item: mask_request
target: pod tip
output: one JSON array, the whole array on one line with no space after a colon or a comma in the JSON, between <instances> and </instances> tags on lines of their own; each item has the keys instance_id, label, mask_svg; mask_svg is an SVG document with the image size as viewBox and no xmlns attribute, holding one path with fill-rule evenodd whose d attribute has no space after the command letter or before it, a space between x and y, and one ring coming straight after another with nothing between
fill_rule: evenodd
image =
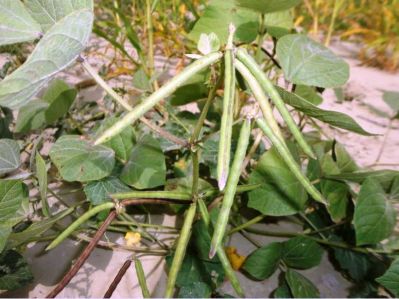
<instances>
[{"instance_id":1,"label":"pod tip","mask_svg":"<svg viewBox=\"0 0 399 299\"><path fill-rule=\"evenodd\" d=\"M220 191L223 191L226 185L227 181L227 176L225 172L223 172L223 173L220 177L218 181L218 187Z\"/></svg>"},{"instance_id":2,"label":"pod tip","mask_svg":"<svg viewBox=\"0 0 399 299\"><path fill-rule=\"evenodd\" d=\"M215 257L216 251L216 246L215 248L212 244L209 254L209 259L213 259L214 255Z\"/></svg>"}]
</instances>

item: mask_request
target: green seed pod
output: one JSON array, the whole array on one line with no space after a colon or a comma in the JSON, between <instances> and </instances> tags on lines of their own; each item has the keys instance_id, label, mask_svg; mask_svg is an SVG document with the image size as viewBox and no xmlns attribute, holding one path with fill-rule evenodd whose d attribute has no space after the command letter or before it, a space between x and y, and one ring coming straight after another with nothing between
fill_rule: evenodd
<instances>
[{"instance_id":1,"label":"green seed pod","mask_svg":"<svg viewBox=\"0 0 399 299\"><path fill-rule=\"evenodd\" d=\"M210 259L215 255L217 248L221 245L227 224L230 213L231 207L232 207L237 187L241 173L241 169L246 153L249 142L250 135L251 131L251 123L249 119L246 119L243 123L241 129L237 147L234 157L231 169L226 186L223 200L221 209L215 226L215 230L212 238L211 247L209 255Z\"/></svg>"},{"instance_id":2,"label":"green seed pod","mask_svg":"<svg viewBox=\"0 0 399 299\"><path fill-rule=\"evenodd\" d=\"M254 59L249 55L245 49L241 48L237 50L237 57L248 69L260 84L263 89L269 96L273 102L283 118L292 134L299 145L306 154L311 158L316 159L316 158L311 148L305 140L301 132L297 126L290 113L286 107L280 95L272 83L267 77L263 71Z\"/></svg>"}]
</instances>

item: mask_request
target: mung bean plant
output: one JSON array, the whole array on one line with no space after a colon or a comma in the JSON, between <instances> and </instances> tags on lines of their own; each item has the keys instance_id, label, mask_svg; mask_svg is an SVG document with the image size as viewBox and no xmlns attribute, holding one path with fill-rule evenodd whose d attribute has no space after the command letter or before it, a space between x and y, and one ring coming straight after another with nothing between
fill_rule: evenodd
<instances>
[{"instance_id":1,"label":"mung bean plant","mask_svg":"<svg viewBox=\"0 0 399 299\"><path fill-rule=\"evenodd\" d=\"M295 298L325 296L302 270L318 267L324 255L353 287L347 290L348 297L399 297L399 254L396 205L399 199L399 172L359 167L342 144L324 132L327 127L372 137L375 132L367 132L349 115L320 108L324 90L343 86L349 79L349 66L344 60L293 26L292 10L301 0L170 1L166 0L102 0L0 0L0 47L16 44L23 59L9 55L1 71L0 102L0 290L10 292L24 287L34 280L29 263L24 257L31 243L44 244L43 254L65 244L67 239L85 243L85 248L46 297L52 298L61 293L97 246L132 253L109 280L110 286L103 297L110 298L127 270L133 266L144 298L162 292L164 297L213 297L254 295L242 284L249 279L265 285L272 276L280 278L273 292L261 296ZM148 286L148 271L141 262L143 256L164 256L167 281L165 288L153 290ZM152 221L152 215L174 215L176 226L161 225ZM82 97L93 85L101 89L103 96L96 100ZM253 248L248 256L242 256L236 236L240 236ZM288 223L292 230L270 230L272 223ZM118 235L123 241L103 241L106 234ZM280 238L278 242L267 242L259 235ZM225 285L235 292L227 295ZM67 195L76 198L72 202L66 199ZM70 80L77 73L80 80Z\"/></svg>"}]
</instances>

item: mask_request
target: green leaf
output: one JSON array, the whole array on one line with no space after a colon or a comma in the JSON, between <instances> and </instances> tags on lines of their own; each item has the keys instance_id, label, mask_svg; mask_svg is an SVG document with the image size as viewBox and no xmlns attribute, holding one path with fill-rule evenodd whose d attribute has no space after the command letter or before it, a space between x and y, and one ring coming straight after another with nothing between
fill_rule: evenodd
<instances>
[{"instance_id":1,"label":"green leaf","mask_svg":"<svg viewBox=\"0 0 399 299\"><path fill-rule=\"evenodd\" d=\"M320 105L322 103L323 99L315 90L314 88L309 86L303 85L298 85L295 90L295 94L296 94L300 97L307 100L309 102L316 106Z\"/></svg>"},{"instance_id":2,"label":"green leaf","mask_svg":"<svg viewBox=\"0 0 399 299\"><path fill-rule=\"evenodd\" d=\"M36 99L31 101L22 107L19 111L16 123L15 131L18 133L26 133L32 130L36 130L44 127L46 122L45 117L45 112L49 106L48 103L40 99Z\"/></svg>"},{"instance_id":3,"label":"green leaf","mask_svg":"<svg viewBox=\"0 0 399 299\"><path fill-rule=\"evenodd\" d=\"M197 48L201 54L206 55L219 50L221 46L218 36L214 33L213 32L209 34L201 34L200 37Z\"/></svg>"},{"instance_id":4,"label":"green leaf","mask_svg":"<svg viewBox=\"0 0 399 299\"><path fill-rule=\"evenodd\" d=\"M17 169L20 165L21 161L20 160L20 148L17 142L11 139L0 139L0 176L13 171Z\"/></svg>"},{"instance_id":5,"label":"green leaf","mask_svg":"<svg viewBox=\"0 0 399 299\"><path fill-rule=\"evenodd\" d=\"M283 243L282 258L286 265L289 267L300 269L308 269L316 266L320 264L323 253L323 249L314 241L304 237L298 236L287 241Z\"/></svg>"},{"instance_id":6,"label":"green leaf","mask_svg":"<svg viewBox=\"0 0 399 299\"><path fill-rule=\"evenodd\" d=\"M12 227L16 224L21 220L18 216L18 212L22 205L23 201L27 196L27 192L26 187L21 181L15 180L0 180L0 252L2 251L6 243L8 237L11 232Z\"/></svg>"},{"instance_id":7,"label":"green leaf","mask_svg":"<svg viewBox=\"0 0 399 299\"><path fill-rule=\"evenodd\" d=\"M69 110L75 99L77 95L77 91L75 88L71 88L68 84L61 80L54 80L47 89L42 99L50 105L45 112L45 119L47 124L52 124L60 118L64 116Z\"/></svg>"},{"instance_id":8,"label":"green leaf","mask_svg":"<svg viewBox=\"0 0 399 299\"><path fill-rule=\"evenodd\" d=\"M23 3L19 0L2 0L0 3L0 46L22 42L29 41L37 39L41 36L41 27L32 17L26 9Z\"/></svg>"},{"instance_id":9,"label":"green leaf","mask_svg":"<svg viewBox=\"0 0 399 299\"><path fill-rule=\"evenodd\" d=\"M339 266L343 269L347 271L351 278L358 282L365 280L368 275L371 271L372 265L367 255L349 250L342 249L338 248L334 248L334 256L338 262Z\"/></svg>"},{"instance_id":10,"label":"green leaf","mask_svg":"<svg viewBox=\"0 0 399 299\"><path fill-rule=\"evenodd\" d=\"M305 35L299 34L291 34L283 37L278 40L277 47L277 54L281 66L284 72L286 79L294 84L298 84L328 88L338 87L346 83L349 78L349 66L344 60L338 57L330 50L324 46L316 42Z\"/></svg>"},{"instance_id":11,"label":"green leaf","mask_svg":"<svg viewBox=\"0 0 399 299\"><path fill-rule=\"evenodd\" d=\"M16 290L20 288L33 281L33 275L29 268L28 264L24 259L22 255L17 252L13 250L8 251L4 252L0 255L0 290L4 290L9 291Z\"/></svg>"},{"instance_id":12,"label":"green leaf","mask_svg":"<svg viewBox=\"0 0 399 299\"><path fill-rule=\"evenodd\" d=\"M194 282L201 282L205 283L213 289L217 287L223 283L225 277L223 268L220 262L216 262L203 260L199 258L196 254L196 252L189 248L186 254L176 280L176 286L179 287L190 286ZM173 255L166 256L166 262L169 268L172 261Z\"/></svg>"},{"instance_id":13,"label":"green leaf","mask_svg":"<svg viewBox=\"0 0 399 299\"><path fill-rule=\"evenodd\" d=\"M398 171L390 170L378 170L376 171L361 171L350 173L344 173L331 175L327 175L326 178L338 180L353 182L362 184L367 178L372 179L376 181L383 186L383 188L387 190L391 187L392 182L399 173Z\"/></svg>"},{"instance_id":14,"label":"green leaf","mask_svg":"<svg viewBox=\"0 0 399 299\"><path fill-rule=\"evenodd\" d=\"M111 200L109 195L114 193L125 192L132 190L127 186L118 178L111 176L102 180L88 183L84 188L84 191L88 200L94 205L98 205Z\"/></svg>"},{"instance_id":15,"label":"green leaf","mask_svg":"<svg viewBox=\"0 0 399 299\"><path fill-rule=\"evenodd\" d=\"M285 103L304 113L309 116L320 120L332 126L340 128L357 133L363 135L367 136L374 135L364 130L360 125L359 125L349 116L340 112L325 110L319 108L306 100L305 99L278 86L276 86L277 89Z\"/></svg>"},{"instance_id":16,"label":"green leaf","mask_svg":"<svg viewBox=\"0 0 399 299\"><path fill-rule=\"evenodd\" d=\"M290 32L293 28L294 27L293 18L291 11L287 10L285 11L280 11L266 14L264 17L265 26L267 30L267 33L274 37L278 39L285 35L289 34Z\"/></svg>"},{"instance_id":17,"label":"green leaf","mask_svg":"<svg viewBox=\"0 0 399 299\"><path fill-rule=\"evenodd\" d=\"M302 1L300 0L235 0L236 4L241 7L247 8L263 14L271 13L274 12L278 11L287 10L297 5Z\"/></svg>"},{"instance_id":18,"label":"green leaf","mask_svg":"<svg viewBox=\"0 0 399 299\"><path fill-rule=\"evenodd\" d=\"M79 10L68 15L57 22L45 35L37 45L33 52L24 64L10 75L0 82L0 105L6 107L13 109L19 108L25 104L38 93L41 88L56 74L72 64L83 50L90 36L93 19L93 14L91 10Z\"/></svg>"},{"instance_id":19,"label":"green leaf","mask_svg":"<svg viewBox=\"0 0 399 299\"><path fill-rule=\"evenodd\" d=\"M133 80L133 86L143 91L150 91L152 87L151 88L151 83L147 75L143 69L144 68L140 68L138 71L137 70L133 76L132 82Z\"/></svg>"},{"instance_id":20,"label":"green leaf","mask_svg":"<svg viewBox=\"0 0 399 299\"><path fill-rule=\"evenodd\" d=\"M75 209L71 208L60 212L53 216L33 223L26 229L21 232L15 233L11 233L8 239L7 248L14 248L22 244L27 243L31 240L37 237L42 235L53 227L54 224L73 212Z\"/></svg>"},{"instance_id":21,"label":"green leaf","mask_svg":"<svg viewBox=\"0 0 399 299\"><path fill-rule=\"evenodd\" d=\"M399 258L394 261L384 275L376 279L376 281L383 285L386 288L396 297L399 297Z\"/></svg>"},{"instance_id":22,"label":"green leaf","mask_svg":"<svg viewBox=\"0 0 399 299\"><path fill-rule=\"evenodd\" d=\"M51 149L50 154L51 159L58 169L63 179L70 182L74 181L85 182L99 180L107 176L112 172L115 162L114 151L104 146L93 146L86 140L82 139L82 137L73 135L67 135L59 138Z\"/></svg>"},{"instance_id":23,"label":"green leaf","mask_svg":"<svg viewBox=\"0 0 399 299\"><path fill-rule=\"evenodd\" d=\"M356 163L346 150L342 144L338 143L335 146L334 150L336 157L337 165L341 172L354 172L359 170L359 168Z\"/></svg>"},{"instance_id":24,"label":"green leaf","mask_svg":"<svg viewBox=\"0 0 399 299\"><path fill-rule=\"evenodd\" d=\"M349 201L348 198L349 192L350 190L346 183L336 181L332 180L321 180L321 191L324 196L329 204L327 209L333 221L337 223L346 217L346 214Z\"/></svg>"},{"instance_id":25,"label":"green leaf","mask_svg":"<svg viewBox=\"0 0 399 299\"><path fill-rule=\"evenodd\" d=\"M193 76L174 92L170 100L171 105L178 106L187 104L200 99L208 97L208 88L205 83L209 74L209 70L204 71L199 73Z\"/></svg>"},{"instance_id":26,"label":"green leaf","mask_svg":"<svg viewBox=\"0 0 399 299\"><path fill-rule=\"evenodd\" d=\"M292 295L288 285L286 281L284 280L283 280L278 287L273 293L273 298L292 298Z\"/></svg>"},{"instance_id":27,"label":"green leaf","mask_svg":"<svg viewBox=\"0 0 399 299\"><path fill-rule=\"evenodd\" d=\"M384 190L378 182L372 179L366 179L362 186L356 202L354 216L354 223L356 234L356 244L358 245L375 244L389 237L393 231L396 223L396 213L394 208L387 199Z\"/></svg>"},{"instance_id":28,"label":"green leaf","mask_svg":"<svg viewBox=\"0 0 399 299\"><path fill-rule=\"evenodd\" d=\"M143 189L159 187L165 184L166 178L166 170L165 157L160 146L159 142L150 135L144 135L134 147L128 162L125 166L120 177L123 182L137 189Z\"/></svg>"},{"instance_id":29,"label":"green leaf","mask_svg":"<svg viewBox=\"0 0 399 299\"><path fill-rule=\"evenodd\" d=\"M249 192L249 196L248 207L256 209L265 215L276 216L282 216L295 214L303 209L307 200L307 194L301 184L288 168L274 147L273 147L261 157L255 169L251 174L249 180L249 184L261 184L261 187L253 191Z\"/></svg>"},{"instance_id":30,"label":"green leaf","mask_svg":"<svg viewBox=\"0 0 399 299\"><path fill-rule=\"evenodd\" d=\"M212 290L209 285L203 282L192 282L191 284L185 285L181 287L178 294L178 298L210 298L212 293Z\"/></svg>"},{"instance_id":31,"label":"green leaf","mask_svg":"<svg viewBox=\"0 0 399 299\"><path fill-rule=\"evenodd\" d=\"M312 282L302 275L294 270L288 269L286 273L285 278L290 288L292 294L294 298L319 298L320 294L318 290L313 284Z\"/></svg>"},{"instance_id":32,"label":"green leaf","mask_svg":"<svg viewBox=\"0 0 399 299\"><path fill-rule=\"evenodd\" d=\"M283 246L282 247L282 243L272 243L268 245L257 249L250 254L246 259L242 267L243 270L249 274L254 278L258 280L264 280L270 277L278 268L281 259Z\"/></svg>"},{"instance_id":33,"label":"green leaf","mask_svg":"<svg viewBox=\"0 0 399 299\"><path fill-rule=\"evenodd\" d=\"M398 113L399 111L399 92L393 91L389 91L385 90L383 94L383 99L386 104L391 108L394 113Z\"/></svg>"},{"instance_id":34,"label":"green leaf","mask_svg":"<svg viewBox=\"0 0 399 299\"><path fill-rule=\"evenodd\" d=\"M60 1L50 0L25 0L25 3L30 13L35 20L40 23L42 28L46 33L54 25L63 18L77 10L85 9L92 10L93 8L93 0L64 0Z\"/></svg>"},{"instance_id":35,"label":"green leaf","mask_svg":"<svg viewBox=\"0 0 399 299\"><path fill-rule=\"evenodd\" d=\"M126 162L129 158L134 145L135 139L134 129L130 126L129 126L120 133L102 145L110 148L114 150L116 158L124 162ZM105 119L98 130L97 130L95 138L99 136L104 132L115 124L119 119L115 117L111 117Z\"/></svg>"},{"instance_id":36,"label":"green leaf","mask_svg":"<svg viewBox=\"0 0 399 299\"><path fill-rule=\"evenodd\" d=\"M203 14L189 34L189 38L197 42L202 34L206 34L215 33L218 37L222 45L226 44L228 36L228 28L230 23L233 23L237 29L235 35L235 41L240 42L249 43L256 39L258 27L258 14L249 10L236 7L234 1L212 0L206 8Z\"/></svg>"}]
</instances>

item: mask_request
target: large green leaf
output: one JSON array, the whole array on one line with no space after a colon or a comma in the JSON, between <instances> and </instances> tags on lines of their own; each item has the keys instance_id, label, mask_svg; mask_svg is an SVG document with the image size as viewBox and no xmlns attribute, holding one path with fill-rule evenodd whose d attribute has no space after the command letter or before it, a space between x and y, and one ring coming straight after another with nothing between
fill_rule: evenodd
<instances>
[{"instance_id":1,"label":"large green leaf","mask_svg":"<svg viewBox=\"0 0 399 299\"><path fill-rule=\"evenodd\" d=\"M23 201L27 196L27 192L26 187L21 181L15 180L0 180L0 252L2 251L6 243L8 237L11 232L13 226L21 220L18 216L18 211L21 207Z\"/></svg>"},{"instance_id":2,"label":"large green leaf","mask_svg":"<svg viewBox=\"0 0 399 299\"><path fill-rule=\"evenodd\" d=\"M114 193L125 192L132 190L122 182L121 182L119 178L111 176L102 180L88 183L84 188L84 191L88 200L94 205L98 205L111 200L109 195Z\"/></svg>"},{"instance_id":3,"label":"large green leaf","mask_svg":"<svg viewBox=\"0 0 399 299\"><path fill-rule=\"evenodd\" d=\"M251 43L256 38L258 27L258 14L249 10L236 7L234 1L217 0L213 0L206 8L202 17L197 22L189 35L191 39L197 42L199 40L201 33L209 34L213 32L218 36L222 44L227 43L228 33L228 28L230 23L234 24L236 28L235 38L237 42Z\"/></svg>"},{"instance_id":4,"label":"large green leaf","mask_svg":"<svg viewBox=\"0 0 399 299\"><path fill-rule=\"evenodd\" d=\"M384 275L376 279L376 281L383 285L387 289L392 292L392 293L395 297L399 297L399 259L398 257L391 265Z\"/></svg>"},{"instance_id":5,"label":"large green leaf","mask_svg":"<svg viewBox=\"0 0 399 299\"><path fill-rule=\"evenodd\" d=\"M282 259L287 266L294 268L302 269L306 269L314 267L320 264L323 252L323 249L314 241L304 237L299 236L291 239L283 243Z\"/></svg>"},{"instance_id":6,"label":"large green leaf","mask_svg":"<svg viewBox=\"0 0 399 299\"><path fill-rule=\"evenodd\" d=\"M13 250L8 251L4 252L0 255L0 290L5 290L9 291L16 290L29 283L33 280L34 277L22 255L17 252ZM20 0L13 0L18 1Z\"/></svg>"},{"instance_id":7,"label":"large green leaf","mask_svg":"<svg viewBox=\"0 0 399 299\"><path fill-rule=\"evenodd\" d=\"M396 222L396 213L394 208L388 200L384 190L378 182L372 179L366 179L362 186L356 202L354 216L354 223L356 234L356 245L375 244L390 236L394 229Z\"/></svg>"},{"instance_id":8,"label":"large green leaf","mask_svg":"<svg viewBox=\"0 0 399 299\"><path fill-rule=\"evenodd\" d=\"M30 13L35 20L41 24L42 29L46 32L54 25L63 18L68 15L78 10L84 9L93 10L93 0L25 0L25 3Z\"/></svg>"},{"instance_id":9,"label":"large green leaf","mask_svg":"<svg viewBox=\"0 0 399 299\"><path fill-rule=\"evenodd\" d=\"M334 248L334 256L338 262L339 266L343 269L347 271L351 278L358 282L362 281L371 273L372 269L372 264L369 259L367 255L349 250L338 248Z\"/></svg>"},{"instance_id":10,"label":"large green leaf","mask_svg":"<svg viewBox=\"0 0 399 299\"><path fill-rule=\"evenodd\" d=\"M395 91L391 91L385 90L383 94L383 99L386 104L391 108L393 112L397 114L399 111L399 92Z\"/></svg>"},{"instance_id":11,"label":"large green leaf","mask_svg":"<svg viewBox=\"0 0 399 299\"><path fill-rule=\"evenodd\" d=\"M331 88L340 86L346 83L349 78L349 66L344 60L336 56L331 50L302 34L290 34L280 38L277 44L277 54L281 66L287 80L295 84L299 84L327 88Z\"/></svg>"},{"instance_id":12,"label":"large green leaf","mask_svg":"<svg viewBox=\"0 0 399 299\"><path fill-rule=\"evenodd\" d=\"M324 178L321 182L321 190L329 205L327 209L333 221L337 223L347 216L346 214L349 201L348 197L350 189L346 183L332 180L324 180Z\"/></svg>"},{"instance_id":13,"label":"large green leaf","mask_svg":"<svg viewBox=\"0 0 399 299\"><path fill-rule=\"evenodd\" d=\"M69 86L68 84L61 80L54 80L46 90L45 94L43 96L43 100L49 104L49 106L45 112L45 119L47 124L51 124L53 123L66 114L73 103L77 95L77 90Z\"/></svg>"},{"instance_id":14,"label":"large green leaf","mask_svg":"<svg viewBox=\"0 0 399 299\"><path fill-rule=\"evenodd\" d=\"M36 130L44 127L46 122L45 117L45 113L49 106L48 103L40 99L36 99L31 101L22 107L19 111L17 119L15 128L15 132L20 133L27 133L32 130Z\"/></svg>"},{"instance_id":15,"label":"large green leaf","mask_svg":"<svg viewBox=\"0 0 399 299\"><path fill-rule=\"evenodd\" d=\"M277 89L285 103L304 113L309 116L320 120L327 123L332 126L340 128L360 134L368 136L373 134L366 131L359 125L349 116L340 112L325 110L319 108L300 96L293 93L289 92L284 89L280 87L276 86Z\"/></svg>"},{"instance_id":16,"label":"large green leaf","mask_svg":"<svg viewBox=\"0 0 399 299\"><path fill-rule=\"evenodd\" d=\"M144 135L134 147L128 162L123 169L121 176L121 180L125 183L138 189L144 189L158 187L164 185L166 180L166 170L165 157L160 146L159 142L150 135Z\"/></svg>"},{"instance_id":17,"label":"large green leaf","mask_svg":"<svg viewBox=\"0 0 399 299\"><path fill-rule=\"evenodd\" d=\"M0 139L0 176L7 173L11 172L17 169L20 165L20 148L17 142L11 139Z\"/></svg>"},{"instance_id":18,"label":"large green leaf","mask_svg":"<svg viewBox=\"0 0 399 299\"><path fill-rule=\"evenodd\" d=\"M30 101L19 110L16 126L16 132L25 133L34 130L42 128L46 125L50 125L65 115L76 98L77 90L71 87L62 80L54 80L46 90L41 100L39 99Z\"/></svg>"},{"instance_id":19,"label":"large green leaf","mask_svg":"<svg viewBox=\"0 0 399 299\"><path fill-rule=\"evenodd\" d=\"M195 281L190 284L182 286L179 291L178 296L178 298L211 298L212 291L211 287L207 284L203 282L199 281L197 282Z\"/></svg>"},{"instance_id":20,"label":"large green leaf","mask_svg":"<svg viewBox=\"0 0 399 299\"><path fill-rule=\"evenodd\" d=\"M116 158L120 159L121 161L126 162L129 158L134 144L135 138L134 132L133 128L130 126L126 128L120 133L102 145L109 147L114 150ZM117 122L119 118L113 117L104 120L99 129L97 130L96 135L98 137Z\"/></svg>"},{"instance_id":21,"label":"large green leaf","mask_svg":"<svg viewBox=\"0 0 399 299\"><path fill-rule=\"evenodd\" d=\"M250 184L261 184L261 187L249 193L248 207L256 209L265 215L276 216L292 215L303 209L307 200L307 194L301 184L288 168L286 164L282 159L274 147L273 147L261 157L255 169L251 174L249 180Z\"/></svg>"},{"instance_id":22,"label":"large green leaf","mask_svg":"<svg viewBox=\"0 0 399 299\"><path fill-rule=\"evenodd\" d=\"M0 46L3 45L12 44L22 42L29 41L40 38L42 30L41 26L34 20L20 0L0 0Z\"/></svg>"},{"instance_id":23,"label":"large green leaf","mask_svg":"<svg viewBox=\"0 0 399 299\"><path fill-rule=\"evenodd\" d=\"M300 0L235 0L237 5L240 7L242 7L254 10L260 13L265 14L289 9L297 5L302 1Z\"/></svg>"},{"instance_id":24,"label":"large green leaf","mask_svg":"<svg viewBox=\"0 0 399 299\"><path fill-rule=\"evenodd\" d=\"M302 275L294 270L288 269L286 273L285 278L290 288L291 292L295 299L296 298L319 298L320 294L318 290L313 284L312 282Z\"/></svg>"},{"instance_id":25,"label":"large green leaf","mask_svg":"<svg viewBox=\"0 0 399 299\"><path fill-rule=\"evenodd\" d=\"M90 36L93 19L93 14L91 10L86 9L73 12L60 20L49 30L38 44L30 56L24 64L10 75L0 82L0 105L14 109L22 106L38 93L41 88L56 74L72 64L83 50Z\"/></svg>"},{"instance_id":26,"label":"large green leaf","mask_svg":"<svg viewBox=\"0 0 399 299\"><path fill-rule=\"evenodd\" d=\"M243 270L249 274L254 278L258 280L264 280L270 277L277 269L279 265L282 255L282 250L283 248L282 243L272 243L265 246L257 249L250 254L245 261L242 267Z\"/></svg>"},{"instance_id":27,"label":"large green leaf","mask_svg":"<svg viewBox=\"0 0 399 299\"><path fill-rule=\"evenodd\" d=\"M79 136L67 135L59 138L51 149L50 154L51 159L58 169L63 179L67 181L73 181L86 182L99 180L111 174L115 163L114 151L104 146L93 146L86 140Z\"/></svg>"},{"instance_id":28,"label":"large green leaf","mask_svg":"<svg viewBox=\"0 0 399 299\"><path fill-rule=\"evenodd\" d=\"M272 13L269 13L264 16L264 20L267 31L267 33L276 38L279 38L285 35L290 33L291 30L294 26L292 13L288 10L285 11L280 11Z\"/></svg>"},{"instance_id":29,"label":"large green leaf","mask_svg":"<svg viewBox=\"0 0 399 299\"><path fill-rule=\"evenodd\" d=\"M337 174L326 175L326 178L338 180L353 182L362 184L367 178L372 179L376 181L383 186L384 189L388 190L396 176L398 176L399 172L394 170L379 170L375 171L361 171L349 173L345 173Z\"/></svg>"}]
</instances>

